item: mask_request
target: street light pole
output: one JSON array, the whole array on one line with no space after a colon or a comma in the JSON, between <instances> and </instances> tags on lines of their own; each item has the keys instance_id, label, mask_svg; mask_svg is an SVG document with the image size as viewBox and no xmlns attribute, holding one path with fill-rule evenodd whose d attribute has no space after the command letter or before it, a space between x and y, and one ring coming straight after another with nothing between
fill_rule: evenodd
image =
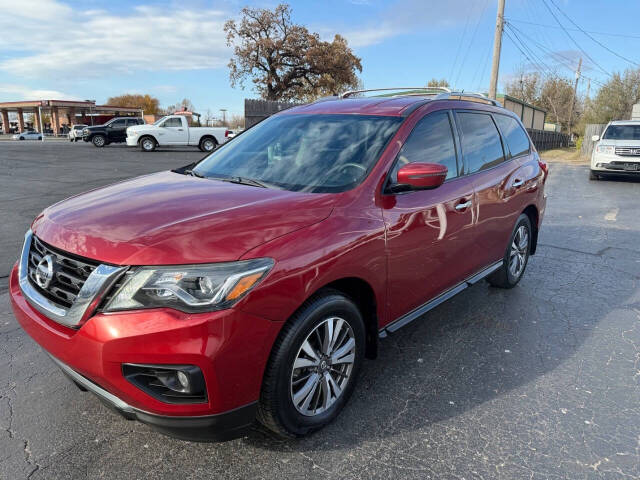
<instances>
[{"instance_id":1,"label":"street light pole","mask_svg":"<svg viewBox=\"0 0 640 480\"><path fill-rule=\"evenodd\" d=\"M499 68L502 37L504 25L504 16L505 0L498 0L498 7L495 32L494 37L493 57L489 93L489 98L496 99Z\"/></svg>"}]
</instances>

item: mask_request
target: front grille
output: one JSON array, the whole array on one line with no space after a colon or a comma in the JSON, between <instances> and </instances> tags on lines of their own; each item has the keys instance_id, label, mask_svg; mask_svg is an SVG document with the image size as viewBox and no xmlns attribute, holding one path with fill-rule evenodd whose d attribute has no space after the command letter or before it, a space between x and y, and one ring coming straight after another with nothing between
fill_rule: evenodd
<instances>
[{"instance_id":1,"label":"front grille","mask_svg":"<svg viewBox=\"0 0 640 480\"><path fill-rule=\"evenodd\" d=\"M34 288L52 302L62 308L69 309L73 304L84 283L99 263L86 259L82 259L63 252L50 246L33 236L29 252L28 273L29 281ZM47 288L42 288L36 280L36 269L39 263L47 255L51 255L53 262L53 277Z\"/></svg>"},{"instance_id":2,"label":"front grille","mask_svg":"<svg viewBox=\"0 0 640 480\"><path fill-rule=\"evenodd\" d=\"M640 147L616 147L615 150L615 154L621 156L640 156Z\"/></svg>"}]
</instances>

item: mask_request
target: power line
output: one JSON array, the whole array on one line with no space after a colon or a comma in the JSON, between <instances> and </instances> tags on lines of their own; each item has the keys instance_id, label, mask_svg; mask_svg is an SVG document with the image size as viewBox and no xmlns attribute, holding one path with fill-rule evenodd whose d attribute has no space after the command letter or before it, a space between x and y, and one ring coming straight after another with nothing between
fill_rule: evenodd
<instances>
[{"instance_id":1,"label":"power line","mask_svg":"<svg viewBox=\"0 0 640 480\"><path fill-rule=\"evenodd\" d=\"M596 39L578 25L563 11L562 11L554 1L555 0L550 0L557 10L566 18L578 29L589 38L606 50L608 51L617 57L622 59L636 66L640 67L640 64L621 55L611 49Z\"/></svg>"},{"instance_id":2,"label":"power line","mask_svg":"<svg viewBox=\"0 0 640 480\"><path fill-rule=\"evenodd\" d=\"M480 13L477 22L467 49L462 60L462 62L454 83L454 87L458 82L459 78L464 68L464 66L468 57L469 52L474 42L479 26L488 6L489 0L486 0L484 7Z\"/></svg>"},{"instance_id":3,"label":"power line","mask_svg":"<svg viewBox=\"0 0 640 480\"><path fill-rule=\"evenodd\" d=\"M640 39L640 35L620 34L619 33L603 32L585 30L582 32L587 32L593 34L607 36L612 36L625 38ZM534 22L510 18L508 20L511 22L533 25L541 27L557 29L563 28L555 25L551 25L538 23ZM583 30L568 28L566 30L574 31L578 32Z\"/></svg>"},{"instance_id":4,"label":"power line","mask_svg":"<svg viewBox=\"0 0 640 480\"><path fill-rule=\"evenodd\" d=\"M584 55L590 60L592 64L596 66L603 72L610 77L610 73L608 72L593 59L578 43L571 35L564 26L559 20L551 8L548 4L546 0L542 0L542 2L550 13L556 22L562 29L569 38Z\"/></svg>"},{"instance_id":5,"label":"power line","mask_svg":"<svg viewBox=\"0 0 640 480\"><path fill-rule=\"evenodd\" d=\"M548 55L552 56L559 63L567 68L573 72L575 70L575 66L571 64L574 60L561 54L561 53L552 51L530 36L525 33L514 25L507 21L506 23L512 31L517 31L524 37L534 44L538 46L538 48ZM583 74L581 75L587 79L592 81L600 86L604 86L604 84L598 80L587 76ZM566 63L558 59L559 58L563 59L571 63Z\"/></svg>"}]
</instances>

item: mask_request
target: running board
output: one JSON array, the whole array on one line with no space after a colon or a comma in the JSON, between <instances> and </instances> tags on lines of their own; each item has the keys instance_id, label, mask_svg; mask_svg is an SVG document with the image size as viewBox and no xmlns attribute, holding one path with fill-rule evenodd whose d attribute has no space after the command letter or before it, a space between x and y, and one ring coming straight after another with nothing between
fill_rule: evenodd
<instances>
[{"instance_id":1,"label":"running board","mask_svg":"<svg viewBox=\"0 0 640 480\"><path fill-rule=\"evenodd\" d=\"M392 333L405 326L439 305L453 297L464 290L468 287L478 282L498 269L502 266L503 261L499 261L478 273L470 277L461 283L441 294L430 301L418 307L394 321L379 331L379 338L386 338L388 333Z\"/></svg>"}]
</instances>

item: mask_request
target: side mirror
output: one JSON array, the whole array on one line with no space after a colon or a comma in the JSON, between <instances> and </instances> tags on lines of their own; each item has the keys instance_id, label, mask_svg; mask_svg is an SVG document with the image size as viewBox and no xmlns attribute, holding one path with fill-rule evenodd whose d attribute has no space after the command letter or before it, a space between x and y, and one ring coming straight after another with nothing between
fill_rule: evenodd
<instances>
[{"instance_id":1,"label":"side mirror","mask_svg":"<svg viewBox=\"0 0 640 480\"><path fill-rule=\"evenodd\" d=\"M408 185L412 190L433 189L439 187L445 181L448 171L447 167L439 164L423 163L410 163L400 168L397 174L397 183L403 185Z\"/></svg>"},{"instance_id":2,"label":"side mirror","mask_svg":"<svg viewBox=\"0 0 640 480\"><path fill-rule=\"evenodd\" d=\"M593 142L596 142L600 140L600 136L598 135L593 135L592 138L591 138Z\"/></svg>"}]
</instances>

